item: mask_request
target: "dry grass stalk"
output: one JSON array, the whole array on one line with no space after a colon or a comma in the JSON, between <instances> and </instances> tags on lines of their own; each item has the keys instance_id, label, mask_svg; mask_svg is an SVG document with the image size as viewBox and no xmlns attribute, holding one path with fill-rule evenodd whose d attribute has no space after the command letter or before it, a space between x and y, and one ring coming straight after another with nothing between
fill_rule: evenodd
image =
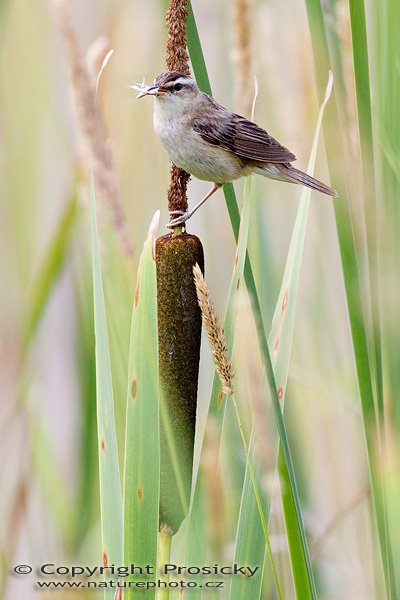
<instances>
[{"instance_id":1,"label":"dry grass stalk","mask_svg":"<svg viewBox=\"0 0 400 600\"><path fill-rule=\"evenodd\" d=\"M235 95L235 104L237 112L250 119L252 105L253 95L252 57L251 50L251 16L252 0L234 0L233 5L233 15L235 38L235 44L234 55L236 86Z\"/></svg>"},{"instance_id":2,"label":"dry grass stalk","mask_svg":"<svg viewBox=\"0 0 400 600\"><path fill-rule=\"evenodd\" d=\"M189 60L187 49L186 26L186 22L188 11L188 4L189 0L170 0L165 19L168 31L168 37L166 49L166 66L168 70L173 70L178 71L190 75ZM186 191L190 175L175 165L171 166L171 179L168 191L168 203L169 211L187 211L188 205Z\"/></svg>"},{"instance_id":3,"label":"dry grass stalk","mask_svg":"<svg viewBox=\"0 0 400 600\"><path fill-rule=\"evenodd\" d=\"M228 355L226 340L216 312L209 295L209 291L199 266L196 264L193 268L197 296L202 315L203 322L206 328L207 334L212 352L214 363L221 382L223 394L233 395L233 368Z\"/></svg>"},{"instance_id":4,"label":"dry grass stalk","mask_svg":"<svg viewBox=\"0 0 400 600\"><path fill-rule=\"evenodd\" d=\"M98 108L94 81L89 72L80 50L72 24L66 0L53 0L58 16L65 47L69 70L69 76L75 111L81 142L83 157L89 167L93 171L99 192L107 200L111 210L113 223L119 237L122 248L127 255L131 256L133 252L123 213L120 192L114 170L111 149L106 134L104 125Z\"/></svg>"}]
</instances>

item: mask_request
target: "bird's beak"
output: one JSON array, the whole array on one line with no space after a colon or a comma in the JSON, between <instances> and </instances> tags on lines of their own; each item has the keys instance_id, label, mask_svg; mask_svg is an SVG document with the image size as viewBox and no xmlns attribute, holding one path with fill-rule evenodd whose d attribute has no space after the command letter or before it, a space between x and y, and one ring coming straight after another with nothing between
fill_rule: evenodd
<instances>
[{"instance_id":1,"label":"bird's beak","mask_svg":"<svg viewBox=\"0 0 400 600\"><path fill-rule=\"evenodd\" d=\"M138 94L137 98L141 98L147 95L159 96L164 94L167 93L167 90L161 87L157 86L153 86L143 90Z\"/></svg>"}]
</instances>

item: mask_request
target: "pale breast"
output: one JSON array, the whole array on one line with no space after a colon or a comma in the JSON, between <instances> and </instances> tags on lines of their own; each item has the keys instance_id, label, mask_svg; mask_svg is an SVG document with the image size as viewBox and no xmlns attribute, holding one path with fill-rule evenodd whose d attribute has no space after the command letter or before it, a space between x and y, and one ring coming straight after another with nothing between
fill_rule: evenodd
<instances>
[{"instance_id":1,"label":"pale breast","mask_svg":"<svg viewBox=\"0 0 400 600\"><path fill-rule=\"evenodd\" d=\"M205 142L191 127L175 118L162 119L156 110L153 117L154 128L160 139L163 146L172 162L198 179L220 183L224 183L238 178L247 173L241 160L231 152Z\"/></svg>"}]
</instances>

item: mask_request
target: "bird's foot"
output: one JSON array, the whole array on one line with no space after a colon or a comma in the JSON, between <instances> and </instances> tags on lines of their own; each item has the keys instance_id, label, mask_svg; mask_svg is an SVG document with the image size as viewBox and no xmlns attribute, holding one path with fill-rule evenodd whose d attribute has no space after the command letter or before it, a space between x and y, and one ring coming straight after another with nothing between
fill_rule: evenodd
<instances>
[{"instance_id":1,"label":"bird's foot","mask_svg":"<svg viewBox=\"0 0 400 600\"><path fill-rule=\"evenodd\" d=\"M167 225L165 226L168 228L173 229L180 226L184 227L187 220L192 216L193 212L189 211L182 211L176 210L174 211L170 211L169 213L170 217L174 217L176 214L176 217L171 219Z\"/></svg>"}]
</instances>

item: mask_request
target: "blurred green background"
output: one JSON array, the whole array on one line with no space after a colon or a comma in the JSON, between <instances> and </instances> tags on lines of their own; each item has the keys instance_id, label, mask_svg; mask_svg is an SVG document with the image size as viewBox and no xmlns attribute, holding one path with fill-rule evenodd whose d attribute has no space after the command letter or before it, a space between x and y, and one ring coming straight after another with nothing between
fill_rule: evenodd
<instances>
[{"instance_id":1,"label":"blurred green background","mask_svg":"<svg viewBox=\"0 0 400 600\"><path fill-rule=\"evenodd\" d=\"M386 489L387 525L393 537L391 554L399 559L400 535L396 506L399 488L398 333L399 280L398 239L399 139L399 8L395 0L365 2L368 39L363 47L362 28L354 38L364 2L291 0L250 1L250 37L248 70L242 74L236 2L225 0L192 0L214 97L232 110L243 112L253 95L255 76L259 87L254 119L298 156L298 168L306 169L318 113L318 90L327 83L323 52L328 49L335 93L324 133L328 159L320 142L315 175L342 192L339 201L312 194L300 283L285 411L311 556L316 566L319 599L366 600L398 597L394 589L384 592L370 484L371 474L378 473L380 489ZM88 153L78 131L83 127L73 103L68 65L54 1L3 0L0 5L0 205L0 311L1 479L0 520L1 598L96 597L76 592L44 592L33 588L35 577L9 574L15 564L101 564L96 427L94 352L89 206ZM110 145L132 256L124 254L108 202L98 199L99 232L110 341L117 429L121 462L123 450L129 332L133 292L140 253L154 211L161 209L160 235L168 219L166 194L169 178L169 162L152 128L152 100L137 101L128 84L152 79L164 69L166 1L88 0L68 3L82 54L95 81L107 50L114 50L98 84L98 102ZM301 191L299 187L254 177L249 245L266 324L271 324ZM218 312L223 315L235 254L235 244L221 190L191 219L188 229L204 241L207 280ZM237 498L242 484L222 475L219 512L209 511L211 537L215 518L226 519L221 553L226 562L231 560L238 506L229 500ZM294 598L279 489L272 485L271 542L283 581L284 598ZM354 348L352 334L360 325L365 334L374 401L370 424L360 401L360 347ZM198 424L199 440L204 429L213 375L210 350L203 342L199 384ZM255 328L247 306L239 345L258 355ZM188 198L193 206L209 188L208 182L190 181ZM248 359L239 348L236 359L239 384ZM256 386L261 372L257 357L248 383ZM220 461L242 461L238 473L243 477L243 457L226 455ZM369 49L371 82L362 78L368 65L365 49ZM240 203L243 195L243 181L234 184ZM349 7L354 11L352 41ZM265 598L274 598L266 583ZM201 445L197 439L197 462Z\"/></svg>"}]
</instances>

